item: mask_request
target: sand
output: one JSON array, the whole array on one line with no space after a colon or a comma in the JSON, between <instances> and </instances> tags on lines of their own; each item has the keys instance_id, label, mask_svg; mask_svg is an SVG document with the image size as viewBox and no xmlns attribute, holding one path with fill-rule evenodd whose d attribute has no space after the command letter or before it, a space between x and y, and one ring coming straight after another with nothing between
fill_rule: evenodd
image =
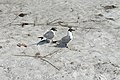
<instances>
[{"instance_id":1,"label":"sand","mask_svg":"<svg viewBox=\"0 0 120 80\"><path fill-rule=\"evenodd\" d=\"M120 80L120 36L120 0L0 0L0 80ZM56 37L55 35L54 40L59 40L67 34L68 27L72 26L75 30L73 33L74 38L69 43L67 48L63 48L55 47L56 44L52 44L50 43L42 45L32 45L30 44L38 43L40 40L39 36L41 36L48 30L53 27L57 27ZM19 47L18 44L23 44ZM40 56L36 56L36 52L38 55Z\"/></svg>"}]
</instances>

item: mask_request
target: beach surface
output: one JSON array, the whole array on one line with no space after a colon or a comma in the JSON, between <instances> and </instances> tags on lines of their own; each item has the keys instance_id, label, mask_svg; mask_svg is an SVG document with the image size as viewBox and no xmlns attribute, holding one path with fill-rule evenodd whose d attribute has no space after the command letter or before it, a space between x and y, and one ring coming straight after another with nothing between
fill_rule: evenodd
<instances>
[{"instance_id":1,"label":"beach surface","mask_svg":"<svg viewBox=\"0 0 120 80\"><path fill-rule=\"evenodd\" d=\"M120 80L120 0L0 0L0 80ZM73 39L68 44L68 48L55 47L56 44L48 43L41 45L31 45L37 43L42 40L37 37L40 37L47 31L53 27L57 27L57 31L55 36L53 40L59 40L67 34L68 27L71 27L76 30L73 33Z\"/></svg>"}]
</instances>

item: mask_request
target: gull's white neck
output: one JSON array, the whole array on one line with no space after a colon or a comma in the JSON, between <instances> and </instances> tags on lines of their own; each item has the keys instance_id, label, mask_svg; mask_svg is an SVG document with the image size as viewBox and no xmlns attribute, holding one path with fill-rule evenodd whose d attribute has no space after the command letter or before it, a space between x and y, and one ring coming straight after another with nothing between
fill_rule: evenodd
<instances>
[{"instance_id":1,"label":"gull's white neck","mask_svg":"<svg viewBox=\"0 0 120 80\"><path fill-rule=\"evenodd\" d=\"M72 32L68 31L67 36L70 36L70 39L74 39L73 38Z\"/></svg>"},{"instance_id":2,"label":"gull's white neck","mask_svg":"<svg viewBox=\"0 0 120 80\"><path fill-rule=\"evenodd\" d=\"M53 33L55 36L55 31L51 30Z\"/></svg>"}]
</instances>

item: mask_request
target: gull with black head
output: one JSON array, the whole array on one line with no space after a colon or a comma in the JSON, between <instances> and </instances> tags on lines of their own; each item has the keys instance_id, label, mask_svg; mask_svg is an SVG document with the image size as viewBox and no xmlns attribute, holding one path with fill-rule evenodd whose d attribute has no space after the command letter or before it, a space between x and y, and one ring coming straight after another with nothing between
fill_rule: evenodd
<instances>
[{"instance_id":1,"label":"gull with black head","mask_svg":"<svg viewBox=\"0 0 120 80\"><path fill-rule=\"evenodd\" d=\"M68 48L68 45L67 45L73 38L72 32L76 30L73 30L75 29L69 28L67 32L67 35L62 38L61 40L57 41L58 42L57 47L64 47Z\"/></svg>"},{"instance_id":2,"label":"gull with black head","mask_svg":"<svg viewBox=\"0 0 120 80\"><path fill-rule=\"evenodd\" d=\"M57 28L54 27L52 28L43 35L43 37L37 37L42 39L40 40L44 40L48 42L48 44L51 40L52 42L55 35L55 31L57 31Z\"/></svg>"}]
</instances>

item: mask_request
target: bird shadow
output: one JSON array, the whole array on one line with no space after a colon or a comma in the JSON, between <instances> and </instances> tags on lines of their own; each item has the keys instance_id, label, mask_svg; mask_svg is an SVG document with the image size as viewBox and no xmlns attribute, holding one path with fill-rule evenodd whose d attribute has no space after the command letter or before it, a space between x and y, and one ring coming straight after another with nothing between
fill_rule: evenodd
<instances>
[{"instance_id":1,"label":"bird shadow","mask_svg":"<svg viewBox=\"0 0 120 80\"><path fill-rule=\"evenodd\" d=\"M37 44L38 45L43 45L49 43L50 43L50 41L46 39L46 40L39 41Z\"/></svg>"}]
</instances>

